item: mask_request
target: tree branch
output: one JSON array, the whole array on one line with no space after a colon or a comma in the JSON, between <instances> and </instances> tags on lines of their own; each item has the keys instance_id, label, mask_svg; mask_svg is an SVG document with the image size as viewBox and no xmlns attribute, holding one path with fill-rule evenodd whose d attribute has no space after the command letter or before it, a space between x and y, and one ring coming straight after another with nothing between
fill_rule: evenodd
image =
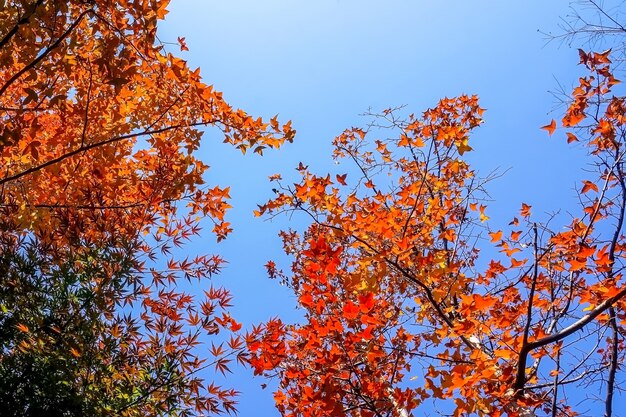
<instances>
[{"instance_id":1,"label":"tree branch","mask_svg":"<svg viewBox=\"0 0 626 417\"><path fill-rule=\"evenodd\" d=\"M614 308L610 306L609 311L610 320L609 321L613 334L611 342L611 352L609 374L607 384L607 390L605 402L605 417L612 417L612 406L616 374L618 366L618 356L619 334L616 319L616 313Z\"/></svg>"}]
</instances>

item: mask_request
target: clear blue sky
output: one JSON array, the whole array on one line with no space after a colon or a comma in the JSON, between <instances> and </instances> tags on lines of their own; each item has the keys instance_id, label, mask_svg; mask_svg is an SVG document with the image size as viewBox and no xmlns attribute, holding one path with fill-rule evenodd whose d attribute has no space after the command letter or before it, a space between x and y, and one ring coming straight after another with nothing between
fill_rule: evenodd
<instances>
[{"instance_id":1,"label":"clear blue sky","mask_svg":"<svg viewBox=\"0 0 626 417\"><path fill-rule=\"evenodd\" d=\"M298 132L295 143L261 157L241 154L221 143L219 132L207 131L201 155L211 167L206 181L231 186L234 207L228 216L236 232L219 246L208 233L190 250L222 254L231 264L215 281L228 287L234 293L234 315L248 327L278 314L287 321L298 319L294 297L276 282L267 279L263 265L271 258L288 268L276 232L288 226L286 217L268 223L252 217L252 209L272 196L268 176L279 171L295 177L293 168L301 161L320 173L334 169L330 156L331 139L346 128L367 122L360 113L401 105L416 113L434 105L439 98L467 93L480 95L487 122L474 135L470 160L483 175L496 168L509 169L505 176L490 184L489 191L494 201L487 209L495 229L509 220L523 201L534 206L534 213L551 212L575 203L574 186L580 184L583 150L566 146L563 132L558 132L551 138L539 128L560 114L549 91L558 89L557 79L568 91L580 72L577 50L547 42L539 31L556 32L558 22L569 12L567 1L521 1L311 0L172 0L166 21L159 27L161 41L175 43L178 36L184 36L190 51L181 53L175 44L168 48L188 61L192 68L201 67L204 81L223 92L228 101L252 114L269 117L279 112L281 121L291 119ZM225 383L242 391L239 408L241 416L277 416L270 389L260 390L261 378L253 379L248 371L238 371Z\"/></svg>"}]
</instances>

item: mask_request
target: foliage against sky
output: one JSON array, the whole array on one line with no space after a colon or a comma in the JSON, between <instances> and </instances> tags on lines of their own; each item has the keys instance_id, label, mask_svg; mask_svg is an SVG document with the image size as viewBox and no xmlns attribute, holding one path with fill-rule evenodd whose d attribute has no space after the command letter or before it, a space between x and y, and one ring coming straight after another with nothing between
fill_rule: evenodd
<instances>
[{"instance_id":1,"label":"foliage against sky","mask_svg":"<svg viewBox=\"0 0 626 417\"><path fill-rule=\"evenodd\" d=\"M273 169L274 197L258 209L258 215L300 211L301 234L286 230L282 235L287 254L295 259L290 272L281 273L274 262L266 263L271 276L279 277L294 294L305 319L291 326L292 317L271 320L254 329L247 337L254 372L279 375L280 386L275 396L280 412L302 415L403 415L434 401L456 414L567 415L581 385L596 391L609 416L622 350L621 227L624 209L621 165L623 108L608 54L582 52L570 64L580 60L583 78L576 82L567 108L541 121L547 134L589 152L594 169L575 181L579 203L565 205L567 222L549 225L531 202L518 195L507 226L490 223L489 181L469 165L485 113L479 97L445 90L429 94L448 97L408 112L403 109L374 110L363 126L346 129L332 144L338 165L330 175L312 156L297 156L302 163L288 165L277 151ZM213 384L213 371L225 372L234 354L243 362L241 324L230 316L231 295L206 281L225 266L222 258L201 247L199 256L184 257L186 249L176 249L208 224L219 241L232 231L224 212L231 205L229 184L247 176L241 164L212 178L206 175L207 164L221 165L216 154L199 160L201 126L217 126L222 134L209 131L206 137L260 153L295 137L289 123L254 118L232 107L177 55L185 53L190 39L156 37L157 20L166 16L167 2L41 2L3 2L0 81L3 234L2 339L4 381L40 380L41 385L23 384L2 400L24 410L37 405L100 413L157 414L159 409L195 412L231 410L234 391ZM515 124L539 137L539 123L524 121L523 111L501 106L515 115ZM504 85L524 89L529 79L521 73L506 74ZM265 68L294 65L272 48ZM229 259L234 270L256 256L238 248L239 255ZM449 69L422 53L419 68ZM388 42L374 45L397 54L381 61L386 65L403 50ZM408 90L421 91L433 74L425 73ZM313 121L316 125L351 124L324 116ZM223 61L218 64L232 73L250 68ZM231 28L236 37L254 36L241 25ZM458 83L471 73L462 59L461 76L448 78ZM329 108L341 98L333 90L323 102ZM481 76L493 83L494 77L481 60ZM521 53L508 45L493 56ZM441 46L446 38L443 34L428 43ZM526 165L536 172L535 161L531 153ZM301 179L292 183L293 165ZM249 286L258 276L245 274ZM394 16L403 23L409 13ZM263 70L254 73L262 84ZM364 97L368 88L353 95Z\"/></svg>"},{"instance_id":2,"label":"foliage against sky","mask_svg":"<svg viewBox=\"0 0 626 417\"><path fill-rule=\"evenodd\" d=\"M233 411L234 391L198 377L197 372L209 366L224 373L228 355L241 352L242 343L235 333L241 327L226 310L230 299L228 292L207 282L223 265L222 257L209 253L180 259L170 255L171 247L180 246L199 231L198 221L208 218L218 242L232 230L223 215L228 208L229 188L205 183L206 164L195 157L202 135L199 126L214 126L222 132L224 141L244 152L274 148L292 139L295 131L273 119L265 122L227 104L219 92L202 82L198 71L192 71L183 60L163 50L156 37L157 22L166 15L168 1L30 1L2 2L0 9L0 197L3 276L0 324L3 330L1 372L5 384L2 397L3 409L16 415L44 413L150 415L161 413ZM227 332L228 352L216 345L208 355L199 349L198 337ZM179 282L191 281L206 292L190 295Z\"/></svg>"}]
</instances>

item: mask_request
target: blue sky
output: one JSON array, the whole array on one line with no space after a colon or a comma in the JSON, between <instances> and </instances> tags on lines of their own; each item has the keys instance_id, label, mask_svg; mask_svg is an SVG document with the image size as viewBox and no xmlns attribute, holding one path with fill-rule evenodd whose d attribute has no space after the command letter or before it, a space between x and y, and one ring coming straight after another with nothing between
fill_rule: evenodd
<instances>
[{"instance_id":1,"label":"blue sky","mask_svg":"<svg viewBox=\"0 0 626 417\"><path fill-rule=\"evenodd\" d=\"M247 327L277 315L288 321L298 319L294 297L276 282L267 279L263 265L271 258L288 268L288 261L282 257L277 231L288 226L287 217L265 222L254 218L251 211L272 195L267 176L278 172L295 179L294 167L301 161L320 173L337 170L330 157L330 143L335 136L347 127L363 125L368 120L359 114L405 104L408 111L418 113L436 104L439 97L478 93L487 120L474 136L469 160L484 175L498 168L507 174L487 186L493 201L487 210L495 229L509 221L523 201L534 206L534 213L550 212L576 204L574 187L580 185L583 149L565 145L564 133L558 130L552 138L539 128L563 112L550 92L557 90L560 82L568 91L580 73L577 50L554 42L547 44L543 32L558 32L557 23L570 12L568 1L508 1L328 0L305 1L297 0L173 0L158 33L162 41L175 43L178 36L185 37L190 51L181 53L175 44L168 48L188 61L192 68L201 67L204 81L221 91L232 105L243 108L251 114L268 117L278 113L282 122L291 119L298 133L294 142L277 151L270 151L262 158L242 154L222 144L218 131L206 131L201 157L211 166L206 181L231 186L233 208L228 216L235 230L231 237L217 246L210 235L196 241L190 251L219 253L231 263L216 280L234 292L234 313ZM239 408L241 416L276 416L270 388L261 391L262 378L253 379L248 371L237 371L226 383L242 391ZM297 217L290 226L298 226Z\"/></svg>"}]
</instances>

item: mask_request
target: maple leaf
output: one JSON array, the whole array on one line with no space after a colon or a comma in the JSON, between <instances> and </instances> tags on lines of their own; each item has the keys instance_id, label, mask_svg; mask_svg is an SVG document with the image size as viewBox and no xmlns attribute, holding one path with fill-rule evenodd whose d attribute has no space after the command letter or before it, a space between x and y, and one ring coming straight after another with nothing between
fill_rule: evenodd
<instances>
[{"instance_id":1,"label":"maple leaf","mask_svg":"<svg viewBox=\"0 0 626 417\"><path fill-rule=\"evenodd\" d=\"M546 130L549 134L551 137L552 135L556 129L556 122L553 118L552 120L550 123L550 124L543 126L540 128Z\"/></svg>"},{"instance_id":2,"label":"maple leaf","mask_svg":"<svg viewBox=\"0 0 626 417\"><path fill-rule=\"evenodd\" d=\"M185 41L185 37L178 37L177 40L180 46L180 50L183 51L187 51L189 50L187 46Z\"/></svg>"},{"instance_id":3,"label":"maple leaf","mask_svg":"<svg viewBox=\"0 0 626 417\"><path fill-rule=\"evenodd\" d=\"M355 319L357 316L360 310L358 306L353 303L349 301L348 301L344 307L343 308L343 315L348 319Z\"/></svg>"},{"instance_id":4,"label":"maple leaf","mask_svg":"<svg viewBox=\"0 0 626 417\"><path fill-rule=\"evenodd\" d=\"M496 232L490 232L489 234L491 237L491 242L494 243L500 241L502 237L502 231L498 231Z\"/></svg>"},{"instance_id":5,"label":"maple leaf","mask_svg":"<svg viewBox=\"0 0 626 417\"><path fill-rule=\"evenodd\" d=\"M525 218L526 218L530 217L531 213L530 208L531 210L531 206L525 203L522 203L522 206L520 210L520 215Z\"/></svg>"},{"instance_id":6,"label":"maple leaf","mask_svg":"<svg viewBox=\"0 0 626 417\"><path fill-rule=\"evenodd\" d=\"M28 327L22 323L18 323L16 326L18 330L22 331L20 332L28 333L30 331Z\"/></svg>"},{"instance_id":7,"label":"maple leaf","mask_svg":"<svg viewBox=\"0 0 626 417\"><path fill-rule=\"evenodd\" d=\"M597 185L590 181L586 180L584 181L583 182L583 186L581 190L581 194L585 194L586 193L590 190L597 192L599 191Z\"/></svg>"},{"instance_id":8,"label":"maple leaf","mask_svg":"<svg viewBox=\"0 0 626 417\"><path fill-rule=\"evenodd\" d=\"M567 137L567 141L568 145L570 143L579 141L577 137L573 133L569 132L566 132Z\"/></svg>"},{"instance_id":9,"label":"maple leaf","mask_svg":"<svg viewBox=\"0 0 626 417\"><path fill-rule=\"evenodd\" d=\"M336 175L337 182L344 186L347 185L345 180L347 175L348 174L345 174L341 175Z\"/></svg>"},{"instance_id":10,"label":"maple leaf","mask_svg":"<svg viewBox=\"0 0 626 417\"><path fill-rule=\"evenodd\" d=\"M481 205L479 209L479 213L480 221L483 222L489 220L489 215L488 217L485 213L486 206L482 205Z\"/></svg>"}]
</instances>

